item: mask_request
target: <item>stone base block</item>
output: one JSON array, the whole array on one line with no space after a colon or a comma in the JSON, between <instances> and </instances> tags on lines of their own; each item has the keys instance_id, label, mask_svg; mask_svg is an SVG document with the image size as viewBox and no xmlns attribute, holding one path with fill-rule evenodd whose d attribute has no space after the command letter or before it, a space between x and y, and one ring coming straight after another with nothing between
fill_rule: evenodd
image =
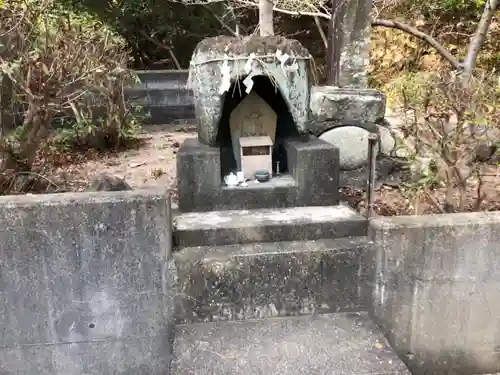
<instances>
[{"instance_id":1,"label":"stone base block","mask_svg":"<svg viewBox=\"0 0 500 375\"><path fill-rule=\"evenodd\" d=\"M363 127L370 131L376 131L376 124L382 122L385 116L386 104L386 95L378 90L368 89L338 88L329 86L314 86L311 92L310 107L312 118L309 129L313 134L318 135L331 128L340 125L350 125Z\"/></svg>"},{"instance_id":2,"label":"stone base block","mask_svg":"<svg viewBox=\"0 0 500 375\"><path fill-rule=\"evenodd\" d=\"M179 288L176 300L176 320L178 324L199 323L209 321L255 319L347 311L367 310L372 297L371 269L373 265L371 253L372 246L365 236L355 238L325 239L314 241L304 241L261 243L238 245L189 247L174 253L175 261L178 271Z\"/></svg>"},{"instance_id":3,"label":"stone base block","mask_svg":"<svg viewBox=\"0 0 500 375\"><path fill-rule=\"evenodd\" d=\"M339 204L339 177L340 173L339 160L339 150L334 146L322 140L312 137L307 143L300 140L286 140L285 145L290 172L296 183L296 193L295 200L296 206L326 206Z\"/></svg>"},{"instance_id":4,"label":"stone base block","mask_svg":"<svg viewBox=\"0 0 500 375\"><path fill-rule=\"evenodd\" d=\"M198 212L216 210L254 209L265 208L282 208L298 206L326 206L338 204L339 200L339 157L337 148L317 138L312 138L308 141L298 140L288 140L285 146L287 157L289 173L276 178L272 178L269 182L260 184L250 184L246 187L228 188L222 181L220 148L205 146L195 139L187 139L179 150L177 157L177 175L179 208L180 212Z\"/></svg>"},{"instance_id":5,"label":"stone base block","mask_svg":"<svg viewBox=\"0 0 500 375\"><path fill-rule=\"evenodd\" d=\"M197 246L203 246L265 242L293 241L302 240L316 240L324 238L336 238L366 235L368 224L367 220L349 207L341 205L335 206L314 206L277 209L234 210L186 213L181 214L174 219L174 234L176 245L180 247Z\"/></svg>"},{"instance_id":6,"label":"stone base block","mask_svg":"<svg viewBox=\"0 0 500 375\"><path fill-rule=\"evenodd\" d=\"M178 151L177 158L177 174L178 202L179 210L185 212L196 211L205 211L213 209L220 199L222 185L220 149L201 144L197 139L187 139L182 145Z\"/></svg>"}]
</instances>

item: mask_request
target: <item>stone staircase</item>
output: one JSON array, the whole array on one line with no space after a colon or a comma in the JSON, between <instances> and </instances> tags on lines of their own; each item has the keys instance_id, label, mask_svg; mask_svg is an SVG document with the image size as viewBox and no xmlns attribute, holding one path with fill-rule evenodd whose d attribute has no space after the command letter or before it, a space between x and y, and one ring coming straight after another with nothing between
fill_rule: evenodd
<instances>
[{"instance_id":1,"label":"stone staircase","mask_svg":"<svg viewBox=\"0 0 500 375\"><path fill-rule=\"evenodd\" d=\"M263 374L267 375L346 374L353 375L384 374L410 374L405 366L390 347L382 334L368 316L373 269L372 248L367 237L367 221L348 207L341 206L206 212L179 214L174 221L174 236L177 248L174 257L177 269L176 328L171 375L203 374L210 375Z\"/></svg>"}]
</instances>

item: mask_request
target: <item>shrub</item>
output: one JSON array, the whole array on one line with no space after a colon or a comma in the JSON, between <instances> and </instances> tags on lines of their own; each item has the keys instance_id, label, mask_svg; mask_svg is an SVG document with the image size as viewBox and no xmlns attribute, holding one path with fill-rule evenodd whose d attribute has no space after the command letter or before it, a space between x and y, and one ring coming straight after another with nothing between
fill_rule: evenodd
<instances>
[{"instance_id":1,"label":"shrub","mask_svg":"<svg viewBox=\"0 0 500 375\"><path fill-rule=\"evenodd\" d=\"M129 58L123 41L105 26L87 14L77 14L67 11L52 0L27 0L23 1L6 1L0 11L0 24L3 46L0 50L0 67L2 75L12 81L14 107L22 108L22 125L9 134L4 135L0 142L3 178L0 186L6 186L5 182L20 172L32 171L36 159L40 150L55 134L52 127L55 121L70 123L69 131L66 129L66 142L73 141L99 147L116 147L136 129L138 118L124 98L123 87L135 78L126 67Z\"/></svg>"},{"instance_id":2,"label":"shrub","mask_svg":"<svg viewBox=\"0 0 500 375\"><path fill-rule=\"evenodd\" d=\"M486 200L494 200L496 196L489 196L485 188L485 180L492 176L493 191L488 192L496 195L496 177L489 174L497 168L489 166L498 162L500 134L500 85L496 76L487 76L480 80L474 80L469 87L464 88L453 75L412 75L393 83L391 88L396 97L402 98L400 102L409 120L401 134L406 140L405 144L411 146L407 153L414 164L415 178L406 188L406 192L415 197L424 197L440 212L459 212L484 209L483 204Z\"/></svg>"}]
</instances>

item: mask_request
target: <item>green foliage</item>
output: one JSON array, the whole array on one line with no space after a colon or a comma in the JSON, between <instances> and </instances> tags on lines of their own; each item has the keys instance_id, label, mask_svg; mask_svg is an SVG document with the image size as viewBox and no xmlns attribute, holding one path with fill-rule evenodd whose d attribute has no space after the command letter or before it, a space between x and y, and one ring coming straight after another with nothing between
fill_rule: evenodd
<instances>
[{"instance_id":1,"label":"green foliage","mask_svg":"<svg viewBox=\"0 0 500 375\"><path fill-rule=\"evenodd\" d=\"M176 64L172 56L174 50L177 59L182 67L188 67L191 54L196 44L205 37L219 35L221 31L221 25L213 15L213 12L221 14L224 12L224 3L218 3L205 6L195 5L187 7L183 4L161 0L125 0L118 2L111 0L57 0L67 8L88 12L94 15L100 20L111 27L127 41L127 47L131 49L135 68L154 67L160 66L175 69Z\"/></svg>"},{"instance_id":2,"label":"green foliage","mask_svg":"<svg viewBox=\"0 0 500 375\"><path fill-rule=\"evenodd\" d=\"M486 0L477 0L473 1L467 0L446 0L441 3L440 2L436 2L437 7L442 7L443 10L449 12L466 12L475 11L479 10L483 8Z\"/></svg>"},{"instance_id":3,"label":"green foliage","mask_svg":"<svg viewBox=\"0 0 500 375\"><path fill-rule=\"evenodd\" d=\"M94 149L100 151L106 151L112 148L116 148L115 139L117 136L121 146L125 147L130 143L134 143L137 139L143 123L150 114L145 113L143 107L135 107L126 114L124 121L126 125L117 129L117 134L113 129L106 126L106 116L93 120L89 118L71 118L61 121L61 126L57 128L53 136L47 142L44 146L45 152L53 154L62 151L84 151L88 149Z\"/></svg>"},{"instance_id":4,"label":"green foliage","mask_svg":"<svg viewBox=\"0 0 500 375\"><path fill-rule=\"evenodd\" d=\"M124 98L124 86L137 79L127 68L129 57L125 42L122 38L93 15L83 12L69 11L53 0L25 0L21 2L12 0L5 3L5 7L0 13L0 30L6 37L3 41L7 52L0 56L0 72L12 82L14 108L25 108L22 126L0 139L0 151L3 160L2 171L8 170L15 174L21 171L31 171L40 153L47 145L75 145L100 149L117 148L136 133L142 116L134 111ZM66 130L54 133L52 125L62 119L71 124ZM0 186L5 186L3 179L12 175L0 174Z\"/></svg>"},{"instance_id":5,"label":"green foliage","mask_svg":"<svg viewBox=\"0 0 500 375\"><path fill-rule=\"evenodd\" d=\"M461 18L464 19L477 18L480 14L485 4L485 0L406 0L408 1L398 2L396 9L401 15L404 14L410 16L413 14L422 14L427 20L436 19L440 19L444 20Z\"/></svg>"},{"instance_id":6,"label":"green foliage","mask_svg":"<svg viewBox=\"0 0 500 375\"><path fill-rule=\"evenodd\" d=\"M461 212L466 210L464 197L475 193L473 206L466 209L479 210L485 197L481 189L484 177L488 173L484 166L484 152L500 143L500 82L497 76L491 75L480 80L474 79L469 88L464 88L454 75L426 74L419 73L401 76L386 87L395 106L401 108L406 122L400 127L402 138L399 143L412 146L406 148L414 178L405 188L407 194L417 198L435 196L431 199L439 211L456 211ZM437 187L445 193L440 196L432 193Z\"/></svg>"}]
</instances>

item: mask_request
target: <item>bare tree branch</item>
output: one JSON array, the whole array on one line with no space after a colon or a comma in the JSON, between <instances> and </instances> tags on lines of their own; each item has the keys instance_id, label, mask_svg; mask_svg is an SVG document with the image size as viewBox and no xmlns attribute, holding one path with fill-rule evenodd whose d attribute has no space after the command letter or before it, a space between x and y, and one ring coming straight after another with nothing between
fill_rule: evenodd
<instances>
[{"instance_id":1,"label":"bare tree branch","mask_svg":"<svg viewBox=\"0 0 500 375\"><path fill-rule=\"evenodd\" d=\"M452 65L456 70L460 70L462 67L461 63L443 46L437 41L429 35L409 25L396 21L380 19L372 20L372 26L374 27L379 26L397 29L402 31L408 34L418 38L424 41L436 49L436 51Z\"/></svg>"},{"instance_id":2,"label":"bare tree branch","mask_svg":"<svg viewBox=\"0 0 500 375\"><path fill-rule=\"evenodd\" d=\"M321 38L324 44L325 49L329 48L328 47L328 40L326 35L323 29L318 16L314 16L314 20Z\"/></svg>"},{"instance_id":3,"label":"bare tree branch","mask_svg":"<svg viewBox=\"0 0 500 375\"><path fill-rule=\"evenodd\" d=\"M216 14L210 7L205 4L203 4L203 7L207 9L216 20L218 21L221 26L234 36L238 36L238 35L237 31L233 30L230 26L225 23L223 19Z\"/></svg>"},{"instance_id":4,"label":"bare tree branch","mask_svg":"<svg viewBox=\"0 0 500 375\"><path fill-rule=\"evenodd\" d=\"M296 16L307 16L318 17L328 19L332 18L331 17L329 13L302 11L295 11L273 7L273 11L285 14ZM256 3L250 0L236 0L234 1L247 6L255 7Z\"/></svg>"},{"instance_id":5,"label":"bare tree branch","mask_svg":"<svg viewBox=\"0 0 500 375\"><path fill-rule=\"evenodd\" d=\"M476 65L477 57L481 48L484 43L489 28L491 24L494 11L499 7L499 0L487 0L478 26L476 32L471 41L468 48L467 55L464 61L464 70L462 75L462 79L465 84L469 83Z\"/></svg>"},{"instance_id":6,"label":"bare tree branch","mask_svg":"<svg viewBox=\"0 0 500 375\"><path fill-rule=\"evenodd\" d=\"M480 49L484 42L491 23L494 11L498 9L500 0L487 0L480 22L474 36L469 44L467 56L463 64L456 58L446 48L430 35L421 31L414 27L397 21L377 18L371 22L372 27L385 27L397 29L424 41L431 46L447 61L451 64L454 69L462 71L462 81L468 82L472 75ZM281 4L282 8L277 7L272 0L232 0L233 3L237 3L243 6L254 7L259 7L260 29L261 35L269 35L273 33L272 24L268 19L270 15L272 20L272 11L295 16L312 16L325 46L328 46L328 40L319 22L319 18L331 20L332 14L316 1L297 2L298 6L290 6L289 2ZM185 2L191 1L218 2L227 0L170 0Z\"/></svg>"},{"instance_id":7,"label":"bare tree branch","mask_svg":"<svg viewBox=\"0 0 500 375\"><path fill-rule=\"evenodd\" d=\"M380 19L376 19L372 21L372 27L385 27L397 29L424 41L436 49L437 52L457 70L461 70L462 66L460 62L443 46L435 39L429 35L409 25L396 21ZM315 18L320 18L331 19L331 14L324 12L311 12L291 11L274 7L273 11L296 16L311 16ZM255 3L250 0L234 0L242 4L250 6L255 6ZM491 1L497 2L500 0L488 0ZM317 26L319 24L315 21ZM323 35L322 37L324 42Z\"/></svg>"},{"instance_id":8,"label":"bare tree branch","mask_svg":"<svg viewBox=\"0 0 500 375\"><path fill-rule=\"evenodd\" d=\"M166 49L169 53L173 62L176 67L176 69L180 70L181 68L180 64L173 51L169 46L163 43L162 43L148 35L147 33L140 29L140 33L150 41L158 47Z\"/></svg>"}]
</instances>

